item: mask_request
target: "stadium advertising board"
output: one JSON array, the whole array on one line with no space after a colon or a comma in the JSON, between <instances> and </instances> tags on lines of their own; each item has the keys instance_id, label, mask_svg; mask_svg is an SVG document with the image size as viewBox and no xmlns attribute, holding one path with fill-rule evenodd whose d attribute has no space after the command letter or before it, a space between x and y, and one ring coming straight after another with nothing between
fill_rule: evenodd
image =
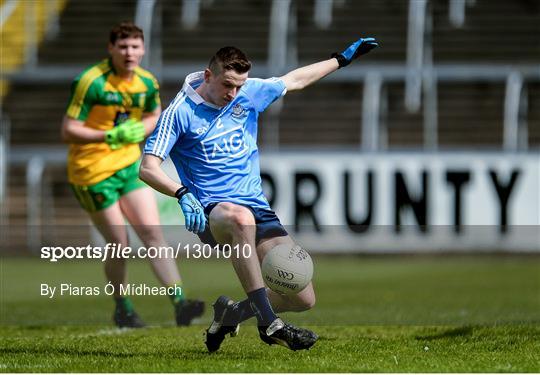
<instances>
[{"instance_id":1,"label":"stadium advertising board","mask_svg":"<svg viewBox=\"0 0 540 375\"><path fill-rule=\"evenodd\" d=\"M540 251L540 234L538 230L540 223L540 162L537 154L474 153L396 153L372 154L349 152L291 152L277 153L263 152L261 158L261 171L265 193L282 222L302 245L314 252L368 252L465 251Z\"/></svg>"}]
</instances>

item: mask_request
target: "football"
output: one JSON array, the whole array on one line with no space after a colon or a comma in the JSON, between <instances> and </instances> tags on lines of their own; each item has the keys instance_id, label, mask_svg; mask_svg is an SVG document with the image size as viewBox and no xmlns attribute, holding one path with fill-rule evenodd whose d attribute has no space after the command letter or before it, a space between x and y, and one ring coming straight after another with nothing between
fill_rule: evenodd
<instances>
[{"instance_id":1,"label":"football","mask_svg":"<svg viewBox=\"0 0 540 375\"><path fill-rule=\"evenodd\" d=\"M274 291L281 294L291 295L299 292L305 288L311 280L313 275L313 263L309 254L298 245L292 246L283 244L276 246L267 253L264 258L261 267L263 278L267 286Z\"/></svg>"}]
</instances>

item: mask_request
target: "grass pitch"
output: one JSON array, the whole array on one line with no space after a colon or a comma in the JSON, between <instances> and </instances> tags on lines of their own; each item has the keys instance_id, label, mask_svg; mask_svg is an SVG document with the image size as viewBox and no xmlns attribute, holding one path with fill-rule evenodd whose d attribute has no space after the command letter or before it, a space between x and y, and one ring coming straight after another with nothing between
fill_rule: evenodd
<instances>
[{"instance_id":1,"label":"grass pitch","mask_svg":"<svg viewBox=\"0 0 540 375\"><path fill-rule=\"evenodd\" d=\"M294 353L282 347L269 347L258 339L253 320L243 324L238 338L227 338L219 352L209 355L205 350L203 333L212 316L209 310L196 326L185 328L173 327L172 308L165 296L136 296L132 298L137 310L150 327L138 330L118 330L111 325L112 303L108 296L57 296L51 299L40 295L40 284L70 283L74 286L104 286L101 262L61 262L53 264L37 259L0 259L0 280L0 372L540 372L540 257L374 257L315 257L315 286L318 298L317 305L312 311L298 314L283 314L286 320L314 329L321 338L311 350ZM193 260L180 263L188 297L201 297L210 304L219 294L227 294L236 299L243 297L229 262L222 260ZM130 282L157 285L147 262L135 261L129 263Z\"/></svg>"}]
</instances>

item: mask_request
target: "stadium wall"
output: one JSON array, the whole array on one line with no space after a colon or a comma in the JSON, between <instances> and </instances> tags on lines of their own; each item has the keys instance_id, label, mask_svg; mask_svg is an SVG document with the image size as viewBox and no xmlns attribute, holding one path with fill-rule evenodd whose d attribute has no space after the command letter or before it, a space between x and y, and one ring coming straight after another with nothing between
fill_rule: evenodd
<instances>
[{"instance_id":1,"label":"stadium wall","mask_svg":"<svg viewBox=\"0 0 540 375\"><path fill-rule=\"evenodd\" d=\"M265 193L282 222L302 245L314 252L350 252L375 253L473 251L502 252L540 252L540 160L537 154L523 153L455 152L428 153L418 152L377 153L371 154L352 152L305 152L265 153L261 156L261 170ZM161 207L164 224L178 224L178 210L164 206L162 201ZM177 176L171 164L165 163L168 175ZM177 204L168 199L169 204Z\"/></svg>"}]
</instances>

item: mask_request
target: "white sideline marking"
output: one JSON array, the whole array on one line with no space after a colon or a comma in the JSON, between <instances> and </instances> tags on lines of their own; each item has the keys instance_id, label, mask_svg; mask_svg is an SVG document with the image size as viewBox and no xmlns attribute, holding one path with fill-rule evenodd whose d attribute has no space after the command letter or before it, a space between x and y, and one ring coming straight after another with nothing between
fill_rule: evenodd
<instances>
[{"instance_id":1,"label":"white sideline marking","mask_svg":"<svg viewBox=\"0 0 540 375\"><path fill-rule=\"evenodd\" d=\"M86 338L94 336L107 336L120 335L131 332L139 330L140 329L122 328L104 328L106 329L101 329L95 332L91 332L82 334L75 335L71 335L71 337L76 338ZM145 329L154 328L159 328L156 326L146 326Z\"/></svg>"},{"instance_id":2,"label":"white sideline marking","mask_svg":"<svg viewBox=\"0 0 540 375\"><path fill-rule=\"evenodd\" d=\"M139 331L141 329L121 328L104 328L96 331L92 332L77 334L71 334L65 337L72 338L85 338L103 336L107 336L122 335L131 332L135 331ZM56 334L51 334L42 336L46 339L50 339L58 337ZM142 327L143 331L145 329L162 328L164 326L147 326L143 328Z\"/></svg>"},{"instance_id":3,"label":"white sideline marking","mask_svg":"<svg viewBox=\"0 0 540 375\"><path fill-rule=\"evenodd\" d=\"M129 331L129 329L125 328L110 328L105 329L101 329L95 332L91 332L82 334L73 335L70 337L81 338L86 338L94 336L105 336L120 335L125 333Z\"/></svg>"}]
</instances>

